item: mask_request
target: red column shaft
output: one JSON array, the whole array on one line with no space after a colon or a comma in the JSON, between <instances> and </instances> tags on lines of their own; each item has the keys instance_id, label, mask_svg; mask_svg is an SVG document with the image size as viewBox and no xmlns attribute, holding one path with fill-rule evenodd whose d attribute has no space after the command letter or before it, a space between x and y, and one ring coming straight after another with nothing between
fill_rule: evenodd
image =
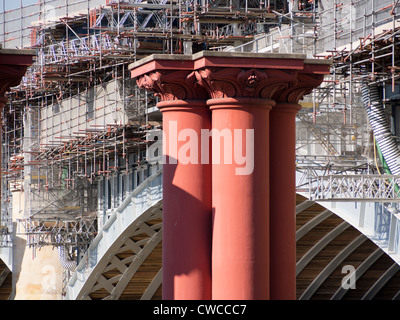
<instances>
[{"instance_id":1,"label":"red column shaft","mask_svg":"<svg viewBox=\"0 0 400 320\"><path fill-rule=\"evenodd\" d=\"M247 98L222 98L209 100L207 103L212 111L212 127L213 131L212 144L212 158L213 163L212 176L213 235L212 258L212 299L269 299L269 198L269 171L269 112L273 101L265 99ZM238 155L245 156L246 161L240 161ZM224 148L228 143L228 148L226 153ZM219 152L221 156L218 162L217 156ZM231 165L229 158L230 153L232 157ZM250 164L254 160L254 167ZM244 170L237 171L238 167ZM231 136L232 142L228 141Z\"/></svg>"},{"instance_id":2,"label":"red column shaft","mask_svg":"<svg viewBox=\"0 0 400 320\"><path fill-rule=\"evenodd\" d=\"M210 112L204 101L191 101L173 100L158 103L158 107L163 114L164 146L163 185L163 300L188 300L211 299L211 165L200 158L209 150L201 150L201 129L210 130L211 125Z\"/></svg>"},{"instance_id":3,"label":"red column shaft","mask_svg":"<svg viewBox=\"0 0 400 320\"><path fill-rule=\"evenodd\" d=\"M295 118L297 113L301 108L298 104L282 103L278 103L272 109L270 113L270 296L271 300L292 300L296 299L296 242L295 238L296 230L296 220L295 213L296 199L295 176L295 143L296 139L295 124Z\"/></svg>"}]
</instances>

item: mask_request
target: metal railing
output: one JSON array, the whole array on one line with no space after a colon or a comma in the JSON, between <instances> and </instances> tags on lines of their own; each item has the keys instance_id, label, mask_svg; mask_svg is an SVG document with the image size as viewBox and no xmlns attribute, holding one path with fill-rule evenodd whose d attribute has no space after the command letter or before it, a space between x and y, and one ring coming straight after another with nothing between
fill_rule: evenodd
<instances>
[{"instance_id":1,"label":"metal railing","mask_svg":"<svg viewBox=\"0 0 400 320\"><path fill-rule=\"evenodd\" d=\"M95 268L113 244L125 231L132 223L136 221L145 213L160 204L163 196L162 187L162 169L159 169L149 177L132 192L120 205L109 218L91 244L85 255L81 260L71 277L67 286L65 286L65 298L71 300L75 300L88 280Z\"/></svg>"},{"instance_id":2,"label":"metal railing","mask_svg":"<svg viewBox=\"0 0 400 320\"><path fill-rule=\"evenodd\" d=\"M320 176L310 176L308 180L308 190L309 200L318 201L367 201L390 202L400 202L400 194L398 186L400 185L400 176L388 175L344 174L340 175L332 174ZM303 190L306 190L305 186L303 184Z\"/></svg>"}]
</instances>

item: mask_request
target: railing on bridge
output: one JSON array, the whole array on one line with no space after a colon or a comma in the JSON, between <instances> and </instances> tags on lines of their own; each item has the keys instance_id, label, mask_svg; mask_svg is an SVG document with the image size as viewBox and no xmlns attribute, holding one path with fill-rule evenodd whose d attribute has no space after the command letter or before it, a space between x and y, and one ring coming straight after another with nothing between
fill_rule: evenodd
<instances>
[{"instance_id":1,"label":"railing on bridge","mask_svg":"<svg viewBox=\"0 0 400 320\"><path fill-rule=\"evenodd\" d=\"M400 176L388 175L375 175L353 174L330 174L322 176L312 177L309 179L308 186L309 199L315 201L368 201L391 202L400 202L400 193L399 189L400 181Z\"/></svg>"},{"instance_id":2,"label":"railing on bridge","mask_svg":"<svg viewBox=\"0 0 400 320\"><path fill-rule=\"evenodd\" d=\"M160 168L135 189L122 203L109 218L91 244L85 255L81 260L65 288L65 298L71 300L75 300L81 292L83 287L87 284L88 280L101 260L107 253L110 248L129 227L136 221L140 220L141 216L150 211L149 217L151 217L151 211L158 211L163 197L162 188L162 168Z\"/></svg>"},{"instance_id":3,"label":"railing on bridge","mask_svg":"<svg viewBox=\"0 0 400 320\"><path fill-rule=\"evenodd\" d=\"M400 176L390 175L367 174L371 168L363 166L354 166L353 170L331 173L323 166L318 167L297 169L297 193L306 197L308 203L318 203L342 218L360 231L378 246L400 265L400 193L399 189L400 183Z\"/></svg>"}]
</instances>

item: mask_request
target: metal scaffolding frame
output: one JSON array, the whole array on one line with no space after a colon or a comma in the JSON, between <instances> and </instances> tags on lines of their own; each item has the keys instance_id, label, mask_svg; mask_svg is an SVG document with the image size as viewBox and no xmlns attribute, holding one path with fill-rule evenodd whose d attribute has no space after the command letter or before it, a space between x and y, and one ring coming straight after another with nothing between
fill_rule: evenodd
<instances>
[{"instance_id":1,"label":"metal scaffolding frame","mask_svg":"<svg viewBox=\"0 0 400 320\"><path fill-rule=\"evenodd\" d=\"M354 189L356 184L363 190L381 190L369 197L364 194L358 194L356 198L361 201L368 200L384 202L396 201L397 194L388 197L387 193L396 179L388 178L387 174L378 179L374 174L384 174L383 164L377 155L374 136L369 125L364 104L361 98L361 87L363 83L378 84L382 87L383 106L394 135L396 124L392 116L392 102L397 100L398 82L399 45L398 41L400 9L398 0L381 1L320 1L320 24L317 28L318 36L317 46L318 56L332 60L332 70L322 86L314 92L314 96L308 101L312 112L300 113L298 118L307 129L311 128L316 142L325 148L318 154L326 156L314 168L325 166L330 169L325 172L319 171L319 176L309 174L309 194L312 198L322 190L330 190L330 194L336 194L336 200L349 200L349 195L335 189L344 182ZM346 159L350 159L356 164L345 171L337 165ZM299 148L307 143L307 139L302 142L298 138ZM360 173L360 162L367 169ZM321 199L328 199L326 192ZM332 181L332 174L338 174ZM353 178L352 173L361 176ZM304 167L305 172L312 168ZM298 128L298 134L300 137L302 133ZM317 95L324 97L316 99ZM354 148L349 150L353 144Z\"/></svg>"}]
</instances>

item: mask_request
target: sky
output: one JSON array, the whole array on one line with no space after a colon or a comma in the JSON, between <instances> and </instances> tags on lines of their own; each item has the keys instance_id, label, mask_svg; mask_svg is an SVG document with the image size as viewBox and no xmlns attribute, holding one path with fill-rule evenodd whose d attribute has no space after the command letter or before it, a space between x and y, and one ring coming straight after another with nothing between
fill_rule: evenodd
<instances>
[{"instance_id":1,"label":"sky","mask_svg":"<svg viewBox=\"0 0 400 320\"><path fill-rule=\"evenodd\" d=\"M22 1L22 5L24 6L34 4L39 2L39 0L0 0L0 12L4 11L4 7L5 5L5 10L10 10L15 9L20 7Z\"/></svg>"}]
</instances>

